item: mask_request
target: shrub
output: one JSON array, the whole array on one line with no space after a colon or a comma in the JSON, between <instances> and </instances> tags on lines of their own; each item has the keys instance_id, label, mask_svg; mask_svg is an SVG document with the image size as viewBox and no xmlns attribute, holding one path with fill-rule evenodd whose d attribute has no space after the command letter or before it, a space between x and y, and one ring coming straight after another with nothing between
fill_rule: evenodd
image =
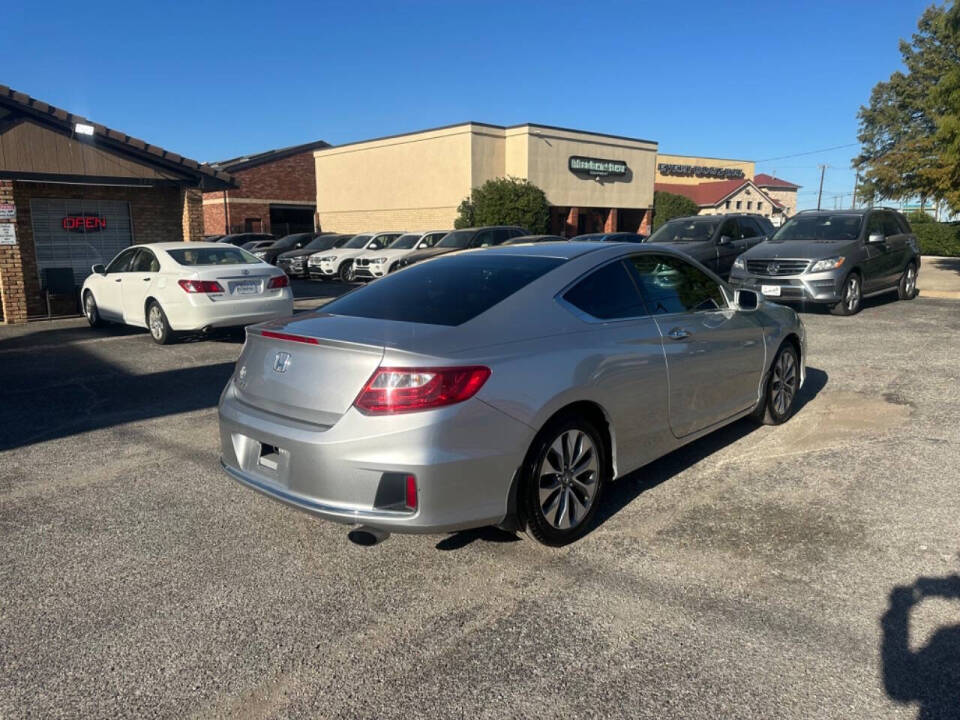
<instances>
[{"instance_id":1,"label":"shrub","mask_svg":"<svg viewBox=\"0 0 960 720\"><path fill-rule=\"evenodd\" d=\"M907 219L911 225L929 223L935 222L934 218L926 212L918 210L913 210L906 215Z\"/></svg>"},{"instance_id":2,"label":"shrub","mask_svg":"<svg viewBox=\"0 0 960 720\"><path fill-rule=\"evenodd\" d=\"M918 239L922 255L960 257L960 224L929 222L922 222L911 226Z\"/></svg>"},{"instance_id":3,"label":"shrub","mask_svg":"<svg viewBox=\"0 0 960 720\"><path fill-rule=\"evenodd\" d=\"M653 229L655 230L668 221L674 218L695 215L699 214L699 206L693 201L685 196L662 191L654 191L654 214Z\"/></svg>"},{"instance_id":4,"label":"shrub","mask_svg":"<svg viewBox=\"0 0 960 720\"><path fill-rule=\"evenodd\" d=\"M479 187L473 189L470 197L463 200L458 208L458 216L455 222L455 228L495 225L513 225L523 227L535 235L548 232L550 206L543 191L525 179L508 177L488 180Z\"/></svg>"}]
</instances>

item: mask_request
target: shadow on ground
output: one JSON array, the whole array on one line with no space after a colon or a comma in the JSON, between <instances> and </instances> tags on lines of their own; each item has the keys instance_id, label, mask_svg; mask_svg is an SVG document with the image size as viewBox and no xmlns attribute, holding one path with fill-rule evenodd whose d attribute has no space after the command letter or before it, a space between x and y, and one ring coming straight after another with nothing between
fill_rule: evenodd
<instances>
[{"instance_id":1,"label":"shadow on ground","mask_svg":"<svg viewBox=\"0 0 960 720\"><path fill-rule=\"evenodd\" d=\"M747 436L758 428L757 424L749 419L741 419L668 454L607 485L595 520L594 529L610 519L643 493L666 481L727 446ZM477 540L489 542L507 542L516 539L515 534L496 528L489 527L453 533L436 544L438 550L457 550ZM795 414L801 412L804 406L820 393L827 384L829 375L819 368L808 367L806 380L797 397Z\"/></svg>"},{"instance_id":2,"label":"shadow on ground","mask_svg":"<svg viewBox=\"0 0 960 720\"><path fill-rule=\"evenodd\" d=\"M930 259L926 260L925 263L929 263L939 270L948 271L953 271L960 275L960 257L956 258L942 257L944 258Z\"/></svg>"},{"instance_id":3,"label":"shadow on ground","mask_svg":"<svg viewBox=\"0 0 960 720\"><path fill-rule=\"evenodd\" d=\"M938 628L923 647L911 650L910 617L913 609L926 599L937 598L960 601L960 576L955 575L941 578L920 577L912 585L896 587L890 592L888 608L881 619L881 659L884 688L891 699L903 704L918 703L918 720L960 720L960 622Z\"/></svg>"}]
</instances>

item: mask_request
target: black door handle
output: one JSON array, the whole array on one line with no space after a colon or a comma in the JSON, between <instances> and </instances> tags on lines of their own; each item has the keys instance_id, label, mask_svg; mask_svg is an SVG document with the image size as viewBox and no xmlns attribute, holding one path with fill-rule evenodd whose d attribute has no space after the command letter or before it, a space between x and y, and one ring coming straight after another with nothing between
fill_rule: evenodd
<instances>
[{"instance_id":1,"label":"black door handle","mask_svg":"<svg viewBox=\"0 0 960 720\"><path fill-rule=\"evenodd\" d=\"M122 278L117 278L116 277L115 282L119 282L118 283L122 281Z\"/></svg>"}]
</instances>

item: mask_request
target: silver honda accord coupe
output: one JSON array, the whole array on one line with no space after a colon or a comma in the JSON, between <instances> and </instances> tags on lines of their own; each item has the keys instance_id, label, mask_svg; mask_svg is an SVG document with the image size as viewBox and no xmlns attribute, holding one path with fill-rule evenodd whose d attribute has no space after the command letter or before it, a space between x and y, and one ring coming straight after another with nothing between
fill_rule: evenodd
<instances>
[{"instance_id":1,"label":"silver honda accord coupe","mask_svg":"<svg viewBox=\"0 0 960 720\"><path fill-rule=\"evenodd\" d=\"M695 439L747 415L772 425L788 420L805 374L805 327L792 309L765 301L753 290L734 291L706 268L674 251L652 245L567 242L504 246L448 255L404 269L333 300L319 312L249 327L244 348L220 401L221 462L228 475L263 494L323 518L358 525L372 533L449 531L491 525L525 531L544 544L559 545L574 541L589 529L606 484Z\"/></svg>"}]
</instances>

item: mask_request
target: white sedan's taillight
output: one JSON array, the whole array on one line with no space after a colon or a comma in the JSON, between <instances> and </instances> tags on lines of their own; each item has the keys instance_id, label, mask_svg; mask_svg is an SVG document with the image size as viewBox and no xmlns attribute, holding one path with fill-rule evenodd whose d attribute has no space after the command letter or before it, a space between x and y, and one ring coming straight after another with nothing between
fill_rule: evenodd
<instances>
[{"instance_id":1,"label":"white sedan's taillight","mask_svg":"<svg viewBox=\"0 0 960 720\"><path fill-rule=\"evenodd\" d=\"M279 275L271 278L268 284L268 289L278 289L286 287L289 285L289 278L285 275Z\"/></svg>"},{"instance_id":2,"label":"white sedan's taillight","mask_svg":"<svg viewBox=\"0 0 960 720\"><path fill-rule=\"evenodd\" d=\"M482 366L415 368L378 368L355 400L355 407L367 414L388 414L429 409L458 403L468 399L477 393L491 375L490 369Z\"/></svg>"},{"instance_id":3,"label":"white sedan's taillight","mask_svg":"<svg viewBox=\"0 0 960 720\"><path fill-rule=\"evenodd\" d=\"M224 291L221 285L217 281L194 280L179 280L178 283L187 293L223 293Z\"/></svg>"}]
</instances>

